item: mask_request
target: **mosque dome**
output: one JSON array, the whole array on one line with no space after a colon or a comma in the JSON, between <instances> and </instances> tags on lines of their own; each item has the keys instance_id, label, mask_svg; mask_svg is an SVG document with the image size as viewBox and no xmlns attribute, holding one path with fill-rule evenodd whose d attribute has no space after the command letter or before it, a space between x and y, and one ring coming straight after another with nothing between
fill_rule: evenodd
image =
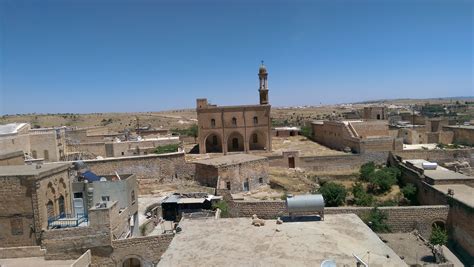
<instances>
[{"instance_id":1,"label":"mosque dome","mask_svg":"<svg viewBox=\"0 0 474 267\"><path fill-rule=\"evenodd\" d=\"M263 63L263 61L259 68L259 74L263 74L267 73L267 71L266 67Z\"/></svg>"}]
</instances>

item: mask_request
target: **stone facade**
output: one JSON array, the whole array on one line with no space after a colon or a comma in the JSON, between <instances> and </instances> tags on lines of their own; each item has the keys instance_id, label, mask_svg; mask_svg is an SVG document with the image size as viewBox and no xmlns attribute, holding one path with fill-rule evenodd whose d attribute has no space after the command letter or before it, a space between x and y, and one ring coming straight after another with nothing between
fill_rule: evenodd
<instances>
[{"instance_id":1,"label":"stone facade","mask_svg":"<svg viewBox=\"0 0 474 267\"><path fill-rule=\"evenodd\" d=\"M453 136L453 142L461 144L474 145L474 125L469 125L471 126L451 126L442 128L446 131L451 132L452 132Z\"/></svg>"},{"instance_id":2,"label":"stone facade","mask_svg":"<svg viewBox=\"0 0 474 267\"><path fill-rule=\"evenodd\" d=\"M237 152L237 151L246 152L257 150L271 151L271 122L270 113L271 107L268 103L268 94L267 73L266 68L262 65L259 70L260 86L260 105L232 106L219 106L209 104L206 99L197 99L198 139L199 149L200 153L209 153L216 152L220 153Z\"/></svg>"},{"instance_id":3,"label":"stone facade","mask_svg":"<svg viewBox=\"0 0 474 267\"><path fill-rule=\"evenodd\" d=\"M152 154L148 155L114 158L95 160L86 160L84 161L87 165L94 173L107 174L115 174L115 170L119 173L131 173L135 175L139 185L140 194L148 193L154 188L158 188L163 182L167 182L178 179L185 179L190 180L194 178L195 168L194 164L186 162L184 152L176 152L178 153L160 154Z\"/></svg>"},{"instance_id":4,"label":"stone facade","mask_svg":"<svg viewBox=\"0 0 474 267\"><path fill-rule=\"evenodd\" d=\"M251 155L230 155L214 159L202 160L195 162L196 166L196 180L202 185L212 187L219 189L227 189L234 193L245 191L251 191L269 183L268 170L269 165L268 158Z\"/></svg>"},{"instance_id":5,"label":"stone facade","mask_svg":"<svg viewBox=\"0 0 474 267\"><path fill-rule=\"evenodd\" d=\"M25 162L24 154L23 151L16 151L18 152L13 152L4 154L0 154L0 166L19 165L23 165Z\"/></svg>"},{"instance_id":6,"label":"stone facade","mask_svg":"<svg viewBox=\"0 0 474 267\"><path fill-rule=\"evenodd\" d=\"M321 144L337 150L349 150L355 153L364 153L378 151L397 151L403 149L402 139L392 137L389 132L387 121L316 121L312 123L313 140Z\"/></svg>"},{"instance_id":7,"label":"stone facade","mask_svg":"<svg viewBox=\"0 0 474 267\"><path fill-rule=\"evenodd\" d=\"M387 108L385 107L364 107L363 114L363 119L366 120L387 120L388 118L387 112Z\"/></svg>"},{"instance_id":8,"label":"stone facade","mask_svg":"<svg viewBox=\"0 0 474 267\"><path fill-rule=\"evenodd\" d=\"M55 167L43 167L43 169L35 170L35 166L10 166L0 167L0 206L0 246L4 247L17 246L26 246L38 244L43 230L47 229L48 225L48 218L56 216L62 213L71 213L70 188L69 176L68 172L69 164L55 164ZM6 167L17 167L19 171L14 174L5 174Z\"/></svg>"}]
</instances>

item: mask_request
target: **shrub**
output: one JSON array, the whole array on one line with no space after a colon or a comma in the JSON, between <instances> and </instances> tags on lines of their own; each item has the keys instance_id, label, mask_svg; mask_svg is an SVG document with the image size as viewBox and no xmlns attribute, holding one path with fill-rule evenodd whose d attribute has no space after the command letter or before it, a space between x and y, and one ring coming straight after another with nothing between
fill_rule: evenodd
<instances>
[{"instance_id":1,"label":"shrub","mask_svg":"<svg viewBox=\"0 0 474 267\"><path fill-rule=\"evenodd\" d=\"M391 187L397 183L397 180L396 175L393 171L388 168L384 168L382 169L377 171L371 176L370 181L370 187L373 192L378 193L383 193L389 191L390 191Z\"/></svg>"},{"instance_id":2,"label":"shrub","mask_svg":"<svg viewBox=\"0 0 474 267\"><path fill-rule=\"evenodd\" d=\"M434 225L430 238L430 243L434 245L446 245L448 240L448 235L446 230L441 227L437 225Z\"/></svg>"},{"instance_id":3,"label":"shrub","mask_svg":"<svg viewBox=\"0 0 474 267\"><path fill-rule=\"evenodd\" d=\"M369 181L370 177L372 176L376 169L375 163L371 161L362 165L360 169L360 179L364 181Z\"/></svg>"},{"instance_id":4,"label":"shrub","mask_svg":"<svg viewBox=\"0 0 474 267\"><path fill-rule=\"evenodd\" d=\"M221 200L214 204L213 205L213 209L220 209L221 211L221 217L229 217L228 205L226 201L222 200Z\"/></svg>"},{"instance_id":5,"label":"shrub","mask_svg":"<svg viewBox=\"0 0 474 267\"><path fill-rule=\"evenodd\" d=\"M301 129L301 135L302 135L308 138L308 139L312 139L312 127L310 126L302 126Z\"/></svg>"},{"instance_id":6,"label":"shrub","mask_svg":"<svg viewBox=\"0 0 474 267\"><path fill-rule=\"evenodd\" d=\"M318 190L323 196L326 203L326 206L332 207L336 207L341 205L345 203L345 199L347 194L347 192L344 186L336 183L330 182L328 182L321 186L322 187Z\"/></svg>"},{"instance_id":7,"label":"shrub","mask_svg":"<svg viewBox=\"0 0 474 267\"><path fill-rule=\"evenodd\" d=\"M353 185L352 189L352 193L354 196L354 204L358 206L372 206L374 199L373 195L366 192L362 184L357 182Z\"/></svg>"},{"instance_id":8,"label":"shrub","mask_svg":"<svg viewBox=\"0 0 474 267\"><path fill-rule=\"evenodd\" d=\"M368 215L364 220L367 225L375 232L390 232L390 228L386 221L388 217L386 213L376 207L372 209L371 209Z\"/></svg>"},{"instance_id":9,"label":"shrub","mask_svg":"<svg viewBox=\"0 0 474 267\"><path fill-rule=\"evenodd\" d=\"M155 148L154 153L157 154L161 154L168 153L177 152L179 147L179 144L168 144L170 145L159 146Z\"/></svg>"},{"instance_id":10,"label":"shrub","mask_svg":"<svg viewBox=\"0 0 474 267\"><path fill-rule=\"evenodd\" d=\"M410 203L415 203L416 201L417 188L411 183L408 183L408 184L404 186L401 190L401 191L406 199L410 201Z\"/></svg>"}]
</instances>

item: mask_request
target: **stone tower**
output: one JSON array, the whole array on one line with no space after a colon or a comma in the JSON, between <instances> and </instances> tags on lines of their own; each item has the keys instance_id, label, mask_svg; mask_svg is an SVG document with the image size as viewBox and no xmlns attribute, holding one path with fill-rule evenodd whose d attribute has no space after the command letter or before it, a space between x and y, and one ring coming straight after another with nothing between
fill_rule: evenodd
<instances>
[{"instance_id":1,"label":"stone tower","mask_svg":"<svg viewBox=\"0 0 474 267\"><path fill-rule=\"evenodd\" d=\"M260 101L260 105L266 105L269 103L268 98L268 83L267 79L268 75L267 70L262 60L262 64L260 66L259 71L259 75L258 73L260 84L259 89Z\"/></svg>"}]
</instances>

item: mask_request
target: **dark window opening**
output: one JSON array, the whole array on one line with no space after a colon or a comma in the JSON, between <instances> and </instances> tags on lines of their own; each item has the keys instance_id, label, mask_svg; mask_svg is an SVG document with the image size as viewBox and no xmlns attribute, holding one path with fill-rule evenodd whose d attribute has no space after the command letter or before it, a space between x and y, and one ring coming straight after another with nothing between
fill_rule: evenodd
<instances>
[{"instance_id":1,"label":"dark window opening","mask_svg":"<svg viewBox=\"0 0 474 267\"><path fill-rule=\"evenodd\" d=\"M235 126L237 125L237 120L234 116L234 118L232 118L232 125Z\"/></svg>"},{"instance_id":2,"label":"dark window opening","mask_svg":"<svg viewBox=\"0 0 474 267\"><path fill-rule=\"evenodd\" d=\"M233 138L232 141L232 147L235 151L236 150L239 148L239 142L238 138Z\"/></svg>"},{"instance_id":3,"label":"dark window opening","mask_svg":"<svg viewBox=\"0 0 474 267\"><path fill-rule=\"evenodd\" d=\"M215 119L211 119L211 127L215 127L216 124Z\"/></svg>"},{"instance_id":4,"label":"dark window opening","mask_svg":"<svg viewBox=\"0 0 474 267\"><path fill-rule=\"evenodd\" d=\"M212 143L213 145L217 145L218 143L217 136L214 135L212 138Z\"/></svg>"},{"instance_id":5,"label":"dark window opening","mask_svg":"<svg viewBox=\"0 0 474 267\"><path fill-rule=\"evenodd\" d=\"M259 179L259 183L262 184L263 184L263 178L261 176Z\"/></svg>"},{"instance_id":6,"label":"dark window opening","mask_svg":"<svg viewBox=\"0 0 474 267\"><path fill-rule=\"evenodd\" d=\"M253 134L252 138L254 143L258 143L258 138L257 134Z\"/></svg>"},{"instance_id":7,"label":"dark window opening","mask_svg":"<svg viewBox=\"0 0 474 267\"><path fill-rule=\"evenodd\" d=\"M254 117L253 120L254 124L258 124L258 117Z\"/></svg>"},{"instance_id":8,"label":"dark window opening","mask_svg":"<svg viewBox=\"0 0 474 267\"><path fill-rule=\"evenodd\" d=\"M227 190L231 190L231 182L226 182L226 186Z\"/></svg>"}]
</instances>

